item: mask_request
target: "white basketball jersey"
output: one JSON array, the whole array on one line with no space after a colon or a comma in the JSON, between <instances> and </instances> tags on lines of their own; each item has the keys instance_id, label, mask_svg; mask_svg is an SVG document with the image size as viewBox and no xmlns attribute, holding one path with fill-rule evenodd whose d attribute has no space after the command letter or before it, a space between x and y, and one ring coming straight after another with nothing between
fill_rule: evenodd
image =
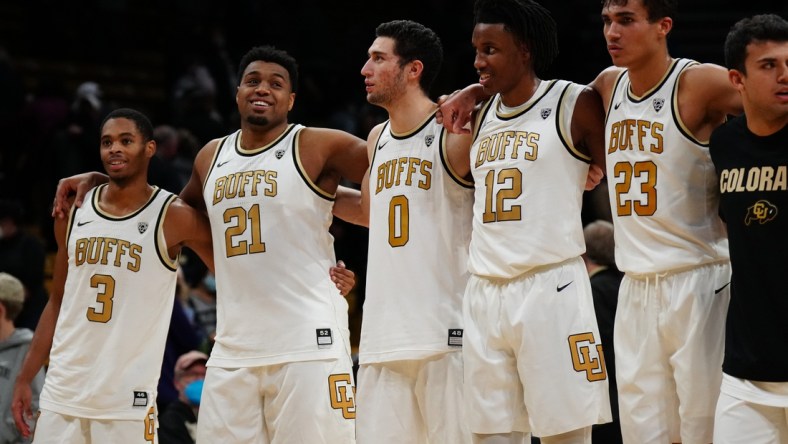
<instances>
[{"instance_id":1,"label":"white basketball jersey","mask_svg":"<svg viewBox=\"0 0 788 444\"><path fill-rule=\"evenodd\" d=\"M204 197L212 231L217 289L217 334L209 365L232 368L268 365L286 362L334 358L349 354L347 304L330 279L328 270L335 262L333 239L328 230L332 220L333 197L312 183L300 164L298 140L302 126L291 124L274 142L252 150L245 150L240 146L241 130L228 136L220 142L204 186Z\"/></svg>"},{"instance_id":2,"label":"white basketball jersey","mask_svg":"<svg viewBox=\"0 0 788 444\"><path fill-rule=\"evenodd\" d=\"M581 255L585 250L581 218L582 195L588 171L589 156L581 153L574 147L570 133L573 110L582 86L559 80L541 82L532 98L511 112L503 113L499 94L490 99L481 111L476 124L477 131L471 151L471 165L475 186L472 234L469 265L471 273L481 276L499 278L512 278L537 267L557 263Z\"/></svg>"},{"instance_id":3,"label":"white basketball jersey","mask_svg":"<svg viewBox=\"0 0 788 444\"><path fill-rule=\"evenodd\" d=\"M103 184L87 193L83 206L72 213L67 235L68 269L63 298L50 353L50 363L40 401L41 408L62 414L87 418L121 420L142 420L155 403L157 388L175 295L177 262L169 258L162 228L168 206L175 196L157 188L146 205L131 214L119 217L110 215L99 208L99 196L107 187Z\"/></svg>"},{"instance_id":4,"label":"white basketball jersey","mask_svg":"<svg viewBox=\"0 0 788 444\"><path fill-rule=\"evenodd\" d=\"M727 242L723 224L718 215L718 193L716 185L716 174L709 155L708 143L696 140L689 132L679 117L677 99L679 78L683 69L697 62L685 59L675 59L662 80L642 97L632 95L628 72L623 72L618 78L612 95L606 122L607 174L611 206L615 226L616 262L619 269L629 273L654 273L728 259Z\"/></svg>"},{"instance_id":5,"label":"white basketball jersey","mask_svg":"<svg viewBox=\"0 0 788 444\"><path fill-rule=\"evenodd\" d=\"M394 134L386 123L376 144L370 168L370 204L368 276L360 348L361 364L406 359L417 359L436 354L459 349L462 343L462 297L468 277L467 260L471 226L473 185L452 171L446 157L445 132L432 115L416 130L406 134Z\"/></svg>"}]
</instances>

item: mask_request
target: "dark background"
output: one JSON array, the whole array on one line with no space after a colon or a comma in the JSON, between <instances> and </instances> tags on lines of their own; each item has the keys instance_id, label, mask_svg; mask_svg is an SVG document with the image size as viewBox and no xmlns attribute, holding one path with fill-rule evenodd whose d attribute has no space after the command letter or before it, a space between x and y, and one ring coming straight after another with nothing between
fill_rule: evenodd
<instances>
[{"instance_id":1,"label":"dark background","mask_svg":"<svg viewBox=\"0 0 788 444\"><path fill-rule=\"evenodd\" d=\"M433 90L433 97L476 81L471 44L472 0L413 0L368 2L304 0L170 0L81 0L62 2L39 0L0 0L0 198L13 198L24 204L26 226L45 240L52 251L50 207L57 178L97 167L98 129L74 117L75 91L85 81L97 82L101 90L101 113L122 106L137 108L149 115L155 125L168 124L194 133L193 149L238 127L234 98L238 59L252 46L269 43L290 52L300 62L300 88L290 120L308 125L340 128L365 138L370 127L386 117L382 111L366 104L361 70L377 24L394 19L414 19L437 31L445 47L445 62ZM787 1L687 0L681 2L669 43L673 56L723 64L722 46L727 31L736 20L755 13L772 12L788 16ZM560 54L551 75L586 84L609 63L602 34L599 0L542 0L552 12L559 26ZM359 272L358 303L363 299L364 271L366 263L366 231L338 223L333 227L338 255ZM81 152L72 146L65 151L62 142L77 122L81 125ZM213 87L207 90L193 83L196 66L209 74Z\"/></svg>"}]
</instances>

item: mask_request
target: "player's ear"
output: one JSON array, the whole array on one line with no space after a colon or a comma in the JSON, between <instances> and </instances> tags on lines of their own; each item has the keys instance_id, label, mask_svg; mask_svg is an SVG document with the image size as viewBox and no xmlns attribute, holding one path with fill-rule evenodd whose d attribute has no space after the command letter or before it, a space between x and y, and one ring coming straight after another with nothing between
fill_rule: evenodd
<instances>
[{"instance_id":1,"label":"player's ear","mask_svg":"<svg viewBox=\"0 0 788 444\"><path fill-rule=\"evenodd\" d=\"M666 37L672 29L673 22L671 17L664 17L659 20L659 26L660 34L664 37Z\"/></svg>"},{"instance_id":2,"label":"player's ear","mask_svg":"<svg viewBox=\"0 0 788 444\"><path fill-rule=\"evenodd\" d=\"M157 149L157 146L155 140L151 140L146 143L145 150L145 155L148 159L152 158L155 154Z\"/></svg>"},{"instance_id":3,"label":"player's ear","mask_svg":"<svg viewBox=\"0 0 788 444\"><path fill-rule=\"evenodd\" d=\"M294 105L296 95L295 93L291 93L289 97L288 110L289 111L291 111Z\"/></svg>"},{"instance_id":4,"label":"player's ear","mask_svg":"<svg viewBox=\"0 0 788 444\"><path fill-rule=\"evenodd\" d=\"M419 78L423 72L424 68L423 63L419 60L414 60L409 63L408 76L412 78Z\"/></svg>"},{"instance_id":5,"label":"player's ear","mask_svg":"<svg viewBox=\"0 0 788 444\"><path fill-rule=\"evenodd\" d=\"M728 78L731 83L737 90L741 91L744 86L744 74L736 69L730 69L728 72Z\"/></svg>"}]
</instances>

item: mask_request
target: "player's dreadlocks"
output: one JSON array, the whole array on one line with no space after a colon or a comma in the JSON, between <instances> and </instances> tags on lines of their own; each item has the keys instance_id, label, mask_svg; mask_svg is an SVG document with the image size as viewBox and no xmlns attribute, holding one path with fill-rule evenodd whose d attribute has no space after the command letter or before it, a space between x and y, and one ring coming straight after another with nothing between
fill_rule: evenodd
<instances>
[{"instance_id":1,"label":"player's dreadlocks","mask_svg":"<svg viewBox=\"0 0 788 444\"><path fill-rule=\"evenodd\" d=\"M530 52L534 71L540 77L544 76L558 53L557 27L548 10L533 0L476 0L474 7L474 25L479 23L494 24L503 24L506 30L512 33L518 41L525 45Z\"/></svg>"}]
</instances>

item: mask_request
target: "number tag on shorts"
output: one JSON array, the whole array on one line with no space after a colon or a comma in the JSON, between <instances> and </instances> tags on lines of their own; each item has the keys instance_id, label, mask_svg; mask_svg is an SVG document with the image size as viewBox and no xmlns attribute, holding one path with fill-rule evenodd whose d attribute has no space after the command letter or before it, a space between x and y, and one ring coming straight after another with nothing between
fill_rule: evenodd
<instances>
[{"instance_id":1,"label":"number tag on shorts","mask_svg":"<svg viewBox=\"0 0 788 444\"><path fill-rule=\"evenodd\" d=\"M463 329L448 329L448 346L455 346L462 347L463 333Z\"/></svg>"},{"instance_id":2,"label":"number tag on shorts","mask_svg":"<svg viewBox=\"0 0 788 444\"><path fill-rule=\"evenodd\" d=\"M330 347L333 343L332 333L330 328L324 328L322 329L316 329L316 336L318 348L326 348Z\"/></svg>"},{"instance_id":3,"label":"number tag on shorts","mask_svg":"<svg viewBox=\"0 0 788 444\"><path fill-rule=\"evenodd\" d=\"M141 391L134 391L133 398L133 407L146 407L148 404L148 396L147 392Z\"/></svg>"}]
</instances>

